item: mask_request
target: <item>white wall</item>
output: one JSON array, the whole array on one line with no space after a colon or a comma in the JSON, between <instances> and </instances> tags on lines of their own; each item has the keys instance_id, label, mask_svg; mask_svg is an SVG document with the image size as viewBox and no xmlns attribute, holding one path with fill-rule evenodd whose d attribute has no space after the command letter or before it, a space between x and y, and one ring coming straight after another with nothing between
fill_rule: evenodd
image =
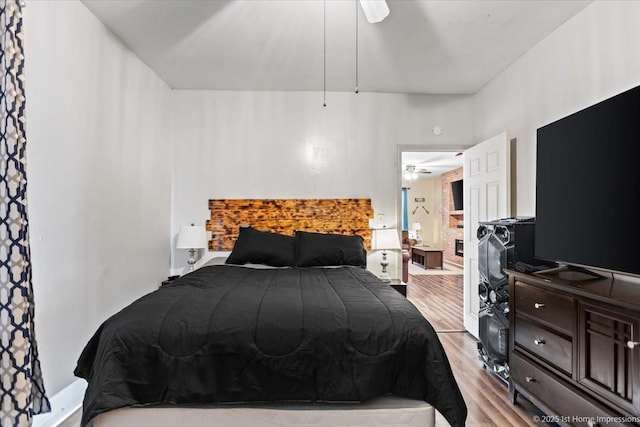
<instances>
[{"instance_id":1,"label":"white wall","mask_svg":"<svg viewBox=\"0 0 640 427\"><path fill-rule=\"evenodd\" d=\"M124 46L78 1L28 2L24 17L26 69L28 189L33 275L36 306L36 330L46 387L50 397L73 381L73 369L83 347L101 322L137 297L156 288L169 271L170 192L169 103L170 90L156 75Z\"/></svg>"},{"instance_id":2,"label":"white wall","mask_svg":"<svg viewBox=\"0 0 640 427\"><path fill-rule=\"evenodd\" d=\"M409 186L405 180L405 184L411 189L408 192L408 214L409 230L414 222L420 222L422 229L419 233L423 245L438 248L442 247L443 228L442 219L442 186L441 179L439 176L434 178L419 178L412 181ZM424 198L425 202L415 202L415 198Z\"/></svg>"},{"instance_id":3,"label":"white wall","mask_svg":"<svg viewBox=\"0 0 640 427\"><path fill-rule=\"evenodd\" d=\"M174 111L173 134L173 202L172 230L174 238L180 226L191 223L204 224L209 215L208 202L209 198L371 198L376 214L384 214L386 226L397 226L398 144L467 145L472 143L471 96L437 96L370 93L327 93L328 107L322 107L322 93L306 92L172 91L172 102ZM174 249L173 267L184 267L186 258L185 250L176 254ZM436 123L444 129L444 134L436 138L430 130ZM378 258L369 259L372 270L379 270ZM392 277L395 265L389 265Z\"/></svg>"},{"instance_id":4,"label":"white wall","mask_svg":"<svg viewBox=\"0 0 640 427\"><path fill-rule=\"evenodd\" d=\"M535 176L536 132L537 128L640 84L640 2L622 1L597 1L587 7L534 47L475 95L474 106L475 140L480 141L506 130L516 139L517 167L516 215L535 215Z\"/></svg>"}]
</instances>

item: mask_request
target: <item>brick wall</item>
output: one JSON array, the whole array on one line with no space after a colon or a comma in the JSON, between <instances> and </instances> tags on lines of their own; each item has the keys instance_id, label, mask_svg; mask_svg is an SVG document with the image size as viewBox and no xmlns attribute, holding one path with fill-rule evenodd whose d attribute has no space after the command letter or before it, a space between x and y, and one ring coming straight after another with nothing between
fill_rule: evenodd
<instances>
[{"instance_id":1,"label":"brick wall","mask_svg":"<svg viewBox=\"0 0 640 427\"><path fill-rule=\"evenodd\" d=\"M463 228L457 228L462 225L463 221L462 211L454 211L453 200L451 192L451 182L463 179L463 167L444 173L441 178L442 194L442 210L443 242L442 247L444 251L444 260L461 266L463 265L463 257L455 255L455 239L463 240Z\"/></svg>"}]
</instances>

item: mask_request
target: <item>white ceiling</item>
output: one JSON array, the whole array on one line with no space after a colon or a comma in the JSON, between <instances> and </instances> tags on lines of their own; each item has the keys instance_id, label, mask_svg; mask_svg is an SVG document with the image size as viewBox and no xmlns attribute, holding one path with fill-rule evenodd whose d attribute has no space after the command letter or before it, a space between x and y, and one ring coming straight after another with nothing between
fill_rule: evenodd
<instances>
[{"instance_id":1,"label":"white ceiling","mask_svg":"<svg viewBox=\"0 0 640 427\"><path fill-rule=\"evenodd\" d=\"M461 151L441 151L437 152L425 151L420 151L416 152L403 152L401 157L402 165L402 172L404 176L407 165L411 165L416 166L416 171L423 170L432 172L428 174L422 173L418 173L417 179L432 178L440 176L441 174L463 166L464 155L458 155Z\"/></svg>"},{"instance_id":2,"label":"white ceiling","mask_svg":"<svg viewBox=\"0 0 640 427\"><path fill-rule=\"evenodd\" d=\"M474 93L539 41L587 5L590 1L530 0L464 1L388 0L390 15L380 24L368 24L357 0L326 0L326 91L352 91L355 86L355 12L359 14L359 35L358 74L360 91L381 92L450 94ZM230 0L200 1L82 0L88 8L171 87L177 89L261 90L323 90L323 0Z\"/></svg>"}]
</instances>

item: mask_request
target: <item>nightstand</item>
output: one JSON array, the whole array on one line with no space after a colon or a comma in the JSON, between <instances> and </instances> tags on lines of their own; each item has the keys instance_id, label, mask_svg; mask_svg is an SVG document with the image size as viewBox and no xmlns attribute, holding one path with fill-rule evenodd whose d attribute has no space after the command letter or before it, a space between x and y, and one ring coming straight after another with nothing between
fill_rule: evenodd
<instances>
[{"instance_id":1,"label":"nightstand","mask_svg":"<svg viewBox=\"0 0 640 427\"><path fill-rule=\"evenodd\" d=\"M181 277L179 275L175 275L173 276L169 276L168 278L161 282L161 283L160 287L164 286L173 282L177 280L177 279Z\"/></svg>"},{"instance_id":2,"label":"nightstand","mask_svg":"<svg viewBox=\"0 0 640 427\"><path fill-rule=\"evenodd\" d=\"M405 297L406 297L407 293L407 283L404 282L398 279L392 279L388 284Z\"/></svg>"}]
</instances>

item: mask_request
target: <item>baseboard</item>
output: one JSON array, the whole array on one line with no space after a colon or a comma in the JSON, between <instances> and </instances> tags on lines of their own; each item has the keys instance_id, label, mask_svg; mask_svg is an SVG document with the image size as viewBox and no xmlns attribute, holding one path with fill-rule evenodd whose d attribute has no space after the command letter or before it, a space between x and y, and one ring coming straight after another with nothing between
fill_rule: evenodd
<instances>
[{"instance_id":1,"label":"baseboard","mask_svg":"<svg viewBox=\"0 0 640 427\"><path fill-rule=\"evenodd\" d=\"M455 263L450 261L445 260L444 259L443 264L448 265L454 268L464 269L464 265L458 264Z\"/></svg>"},{"instance_id":2,"label":"baseboard","mask_svg":"<svg viewBox=\"0 0 640 427\"><path fill-rule=\"evenodd\" d=\"M55 427L59 425L68 418L75 412L82 407L82 403L87 384L86 380L78 379L55 395L50 399L51 407L51 412L34 416L32 427Z\"/></svg>"}]
</instances>

